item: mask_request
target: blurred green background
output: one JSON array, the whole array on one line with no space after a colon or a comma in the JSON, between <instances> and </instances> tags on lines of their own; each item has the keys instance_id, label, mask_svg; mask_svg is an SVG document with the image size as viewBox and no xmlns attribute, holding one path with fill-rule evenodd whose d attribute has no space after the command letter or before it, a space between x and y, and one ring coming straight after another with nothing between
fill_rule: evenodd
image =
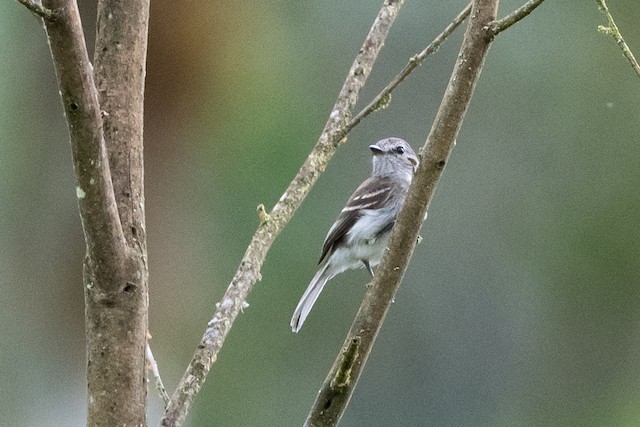
<instances>
[{"instance_id":1,"label":"blurred green background","mask_svg":"<svg viewBox=\"0 0 640 427\"><path fill-rule=\"evenodd\" d=\"M343 426L640 426L640 82L611 39L595 31L605 21L594 1L572 2L547 1L538 11L499 37L493 45L457 143L432 204L418 248L343 422ZM352 61L382 2L365 1L157 2L152 2L146 111L146 176L152 344L167 386L172 391L184 371L218 299L222 296L257 225L256 205L273 206L318 137ZM0 5L0 369L2 424L20 426L84 425L86 410L82 280L83 241L76 204L68 138L45 36L39 23L18 2L2 1ZM344 338L364 292L367 275L363 269L337 277L324 292L300 334L292 335L287 322L313 273L325 233L355 186L370 173L368 145L385 136L401 136L418 148L424 142L457 54L462 32L458 32L395 92L391 106L356 128L271 251L244 314L239 317L188 419L191 426L300 426ZM405 3L361 99L362 106L449 22L467 1ZM611 1L610 6L626 39L640 55L640 11L635 0ZM93 43L95 5L88 0L80 3L89 41ZM151 386L149 420L155 426L162 406ZM501 16L525 1L501 1Z\"/></svg>"}]
</instances>

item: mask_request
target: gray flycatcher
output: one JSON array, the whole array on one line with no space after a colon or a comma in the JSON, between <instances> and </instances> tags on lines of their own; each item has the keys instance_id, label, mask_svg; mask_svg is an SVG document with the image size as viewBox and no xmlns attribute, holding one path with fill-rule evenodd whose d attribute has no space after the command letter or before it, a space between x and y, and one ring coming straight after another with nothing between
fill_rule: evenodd
<instances>
[{"instance_id":1,"label":"gray flycatcher","mask_svg":"<svg viewBox=\"0 0 640 427\"><path fill-rule=\"evenodd\" d=\"M373 154L371 176L362 183L351 196L325 238L319 263L319 269L307 287L294 312L290 324L293 332L299 331L326 283L336 275L347 270L365 267L373 277L373 268L380 263L398 213L403 203L419 161L414 151L408 143L400 138L390 137L369 146Z\"/></svg>"}]
</instances>

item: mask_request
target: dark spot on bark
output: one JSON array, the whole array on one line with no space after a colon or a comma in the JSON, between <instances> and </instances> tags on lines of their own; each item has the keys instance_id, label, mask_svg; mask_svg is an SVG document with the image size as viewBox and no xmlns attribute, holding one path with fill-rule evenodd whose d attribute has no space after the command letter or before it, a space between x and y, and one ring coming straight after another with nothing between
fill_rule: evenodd
<instances>
[{"instance_id":1,"label":"dark spot on bark","mask_svg":"<svg viewBox=\"0 0 640 427\"><path fill-rule=\"evenodd\" d=\"M137 230L135 226L132 226L131 229L132 235L135 236L137 235Z\"/></svg>"},{"instance_id":2,"label":"dark spot on bark","mask_svg":"<svg viewBox=\"0 0 640 427\"><path fill-rule=\"evenodd\" d=\"M331 398L326 400L323 406L323 410L326 410L330 408L332 403L332 399Z\"/></svg>"},{"instance_id":3,"label":"dark spot on bark","mask_svg":"<svg viewBox=\"0 0 640 427\"><path fill-rule=\"evenodd\" d=\"M136 285L132 284L134 283L127 282L127 283L123 289L124 292L127 293L134 293L136 289Z\"/></svg>"},{"instance_id":4,"label":"dark spot on bark","mask_svg":"<svg viewBox=\"0 0 640 427\"><path fill-rule=\"evenodd\" d=\"M72 102L69 104L69 108L70 112L74 113L78 111L79 109L78 103Z\"/></svg>"},{"instance_id":5,"label":"dark spot on bark","mask_svg":"<svg viewBox=\"0 0 640 427\"><path fill-rule=\"evenodd\" d=\"M445 160L442 160L438 162L436 166L437 166L438 169L442 169L444 168L446 163Z\"/></svg>"}]
</instances>

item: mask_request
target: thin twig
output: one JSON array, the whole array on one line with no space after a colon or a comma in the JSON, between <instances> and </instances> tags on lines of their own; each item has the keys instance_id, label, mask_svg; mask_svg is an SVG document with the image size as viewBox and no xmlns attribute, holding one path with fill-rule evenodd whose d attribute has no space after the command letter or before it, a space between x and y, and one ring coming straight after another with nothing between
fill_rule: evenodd
<instances>
[{"instance_id":1,"label":"thin twig","mask_svg":"<svg viewBox=\"0 0 640 427\"><path fill-rule=\"evenodd\" d=\"M39 3L37 3L31 0L16 0L23 5L38 17L49 20L53 19L55 16L55 12L51 9L45 8Z\"/></svg>"},{"instance_id":2,"label":"thin twig","mask_svg":"<svg viewBox=\"0 0 640 427\"><path fill-rule=\"evenodd\" d=\"M503 18L494 22L491 26L492 31L494 36L507 29L516 23L521 20L535 10L544 0L530 0L525 4Z\"/></svg>"},{"instance_id":3,"label":"thin twig","mask_svg":"<svg viewBox=\"0 0 640 427\"><path fill-rule=\"evenodd\" d=\"M334 155L340 143L345 142L345 126L357 101L358 96L368 77L393 23L402 5L405 0L385 0L360 50L353 63L323 131L312 151L278 202L270 213L265 215L264 208L260 217L260 223L244 255L237 271L221 301L216 304L216 309L186 371L175 392L161 422L162 426L177 426L182 424L190 407L203 384L225 340L234 321L246 304L246 299L254 284L261 279L261 267L273 242L291 218Z\"/></svg>"},{"instance_id":4,"label":"thin twig","mask_svg":"<svg viewBox=\"0 0 640 427\"><path fill-rule=\"evenodd\" d=\"M352 395L385 317L397 291L416 244L417 236L429 204L454 144L470 101L492 38L488 26L495 20L498 0L475 0L472 12L459 55L444 96L427 140L421 152L421 162L408 192L406 201L399 215L386 252L334 364L326 378L306 421L305 426L334 426L338 424Z\"/></svg>"},{"instance_id":5,"label":"thin twig","mask_svg":"<svg viewBox=\"0 0 640 427\"><path fill-rule=\"evenodd\" d=\"M149 341L147 341L146 348L146 357L148 365L151 369L156 382L156 388L160 396L164 400L165 408L169 405L170 399L167 393L160 375L159 369L156 361L154 357L150 346ZM148 335L148 340L150 339L150 335Z\"/></svg>"},{"instance_id":6,"label":"thin twig","mask_svg":"<svg viewBox=\"0 0 640 427\"><path fill-rule=\"evenodd\" d=\"M608 27L602 26L603 25L598 26L598 31L602 32L602 33L611 35L614 39L616 43L621 49L624 55L630 63L636 74L640 77L640 66L637 61L630 48L623 38L609 10L605 0L596 0L600 10L606 15L608 22Z\"/></svg>"},{"instance_id":7,"label":"thin twig","mask_svg":"<svg viewBox=\"0 0 640 427\"><path fill-rule=\"evenodd\" d=\"M471 9L472 3L469 3L454 19L423 51L411 57L408 63L369 104L360 111L348 124L345 130L346 134L357 125L366 117L373 112L385 108L389 104L392 91L416 68L429 56L437 51L441 45L446 39L468 16Z\"/></svg>"}]
</instances>

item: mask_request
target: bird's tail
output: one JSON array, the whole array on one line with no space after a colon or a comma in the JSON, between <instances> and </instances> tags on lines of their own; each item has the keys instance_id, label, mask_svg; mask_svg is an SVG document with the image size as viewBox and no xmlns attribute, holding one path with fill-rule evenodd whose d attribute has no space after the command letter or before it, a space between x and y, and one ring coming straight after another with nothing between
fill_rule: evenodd
<instances>
[{"instance_id":1,"label":"bird's tail","mask_svg":"<svg viewBox=\"0 0 640 427\"><path fill-rule=\"evenodd\" d=\"M301 298L293 314L290 324L293 332L297 333L301 328L305 320L312 308L322 290L327 282L332 276L327 273L328 262L326 262L318 271L313 278Z\"/></svg>"}]
</instances>

